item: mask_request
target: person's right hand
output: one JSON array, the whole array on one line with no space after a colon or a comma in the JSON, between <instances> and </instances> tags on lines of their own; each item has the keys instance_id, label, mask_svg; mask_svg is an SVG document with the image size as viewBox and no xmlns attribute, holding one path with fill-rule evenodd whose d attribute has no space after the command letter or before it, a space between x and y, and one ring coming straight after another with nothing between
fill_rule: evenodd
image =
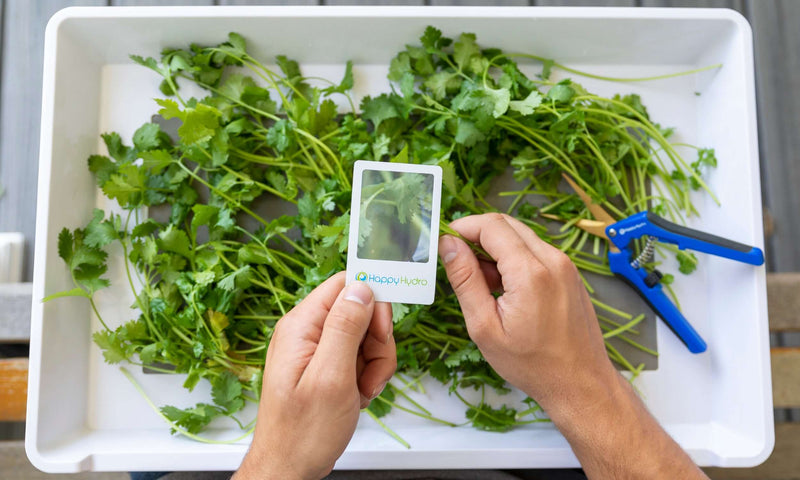
<instances>
[{"instance_id":1,"label":"person's right hand","mask_svg":"<svg viewBox=\"0 0 800 480\"><path fill-rule=\"evenodd\" d=\"M598 322L587 292L574 265L565 254L541 240L524 224L506 215L486 214L461 218L451 223L451 227L468 240L481 246L495 262L479 260L465 242L453 236L444 236L440 239L439 252L462 309L469 334L492 367L505 379L528 394L541 405L570 444L589 478L703 479L707 477L657 423L623 377L615 371L606 353ZM630 446L635 446L637 455L630 455ZM492 292L502 292L496 300Z\"/></svg>"},{"instance_id":2,"label":"person's right hand","mask_svg":"<svg viewBox=\"0 0 800 480\"><path fill-rule=\"evenodd\" d=\"M577 389L618 377L607 355L599 326L589 297L575 266L564 253L540 239L530 228L514 218L499 214L486 214L458 219L450 225L465 238L481 246L496 263L478 259L465 242L453 236L446 235L440 238L439 252L462 309L469 334L490 364L501 376L536 400L549 413L563 403L565 398L587 394ZM491 292L503 292L496 300Z\"/></svg>"}]
</instances>

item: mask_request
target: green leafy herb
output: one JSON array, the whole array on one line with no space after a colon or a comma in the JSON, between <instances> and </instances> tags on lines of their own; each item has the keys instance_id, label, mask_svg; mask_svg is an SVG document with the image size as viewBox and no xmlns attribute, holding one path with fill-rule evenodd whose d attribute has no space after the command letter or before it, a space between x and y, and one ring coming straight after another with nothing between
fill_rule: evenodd
<instances>
[{"instance_id":1,"label":"green leafy herb","mask_svg":"<svg viewBox=\"0 0 800 480\"><path fill-rule=\"evenodd\" d=\"M297 61L278 55L275 70L249 55L245 38L233 32L219 45L165 49L159 59L132 55L131 60L157 73L164 98L155 100L153 110L179 123L174 140L156 123L143 124L128 143L116 132L102 134L106 152L89 156L88 165L104 195L120 204L122 215L93 211L85 228L63 229L58 236L58 252L74 281L74 288L46 298L87 297L104 327L92 335L108 363L139 363L185 376L184 387L191 390L204 380L212 387L209 402L187 407L163 406L160 411L177 432L193 437L217 417L235 418L247 402L258 402L264 358L276 321L326 278L345 267L353 163L362 159L441 165L443 170L442 225L466 215L500 210L513 214L548 242L563 250L582 271L610 275L603 250L570 222L589 215L579 198L561 186L562 174L568 174L618 219L647 208L676 222L696 213L686 189L709 191L701 176L718 163L712 149L699 149L697 159L686 163L667 139L673 131L653 123L641 98L636 95L597 96L572 80L550 81L551 68L580 73L541 57L521 55L544 63L538 78L527 78L509 53L480 46L474 34L464 33L453 40L434 27L427 27L418 44L409 44L391 60L388 74L392 90L362 99L359 114L350 95L357 77L349 61L339 83L305 78ZM393 305L399 372L411 379L429 375L465 401L467 422L481 430L502 431L533 421L518 418L541 410L532 400L520 408L467 402L458 393L466 389L510 391L469 339L457 301L440 271L437 298L431 306ZM419 203L400 200L427 194L425 185L406 175L369 191L375 204L363 209L358 244L363 246L380 235L375 223L379 208L403 222L420 222ZM121 252L127 286L133 291L135 319L119 326L106 325L92 295L108 285L108 252ZM396 408L450 426L414 402L403 390L390 386L368 408L376 420ZM490 196L495 180L510 169L521 189ZM698 265L693 254L677 252L680 272L689 273ZM185 83L205 90L203 98L183 97ZM565 227L552 225L547 214L568 220ZM350 105L350 112L339 112L334 96ZM144 209L160 213L141 219Z\"/></svg>"}]
</instances>

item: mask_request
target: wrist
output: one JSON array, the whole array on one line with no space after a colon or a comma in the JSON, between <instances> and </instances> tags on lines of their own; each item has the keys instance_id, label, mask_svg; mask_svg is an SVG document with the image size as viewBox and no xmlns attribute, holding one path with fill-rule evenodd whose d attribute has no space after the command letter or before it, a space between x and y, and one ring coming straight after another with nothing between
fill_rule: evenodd
<instances>
[{"instance_id":1,"label":"wrist","mask_svg":"<svg viewBox=\"0 0 800 480\"><path fill-rule=\"evenodd\" d=\"M580 428L580 422L592 417L596 419L598 415L615 417L619 409L627 409L626 405L629 400L627 380L621 375L609 364L607 368L585 369L578 374L570 375L570 379L559 379L558 385L550 389L545 395L541 395L541 399L532 395L560 430L569 429L574 423L576 428Z\"/></svg>"},{"instance_id":2,"label":"wrist","mask_svg":"<svg viewBox=\"0 0 800 480\"><path fill-rule=\"evenodd\" d=\"M306 477L294 471L289 464L280 461L275 456L263 454L266 450L253 446L251 446L240 467L232 478L232 480L247 480L251 479L268 480L276 479L295 480L310 480L310 477Z\"/></svg>"},{"instance_id":3,"label":"wrist","mask_svg":"<svg viewBox=\"0 0 800 480\"><path fill-rule=\"evenodd\" d=\"M661 427L624 377L614 370L612 375L590 382L584 380L583 388L572 389L572 397L555 405L543 406L555 425L568 441L589 478L706 478L681 448ZM636 447L636 456L630 455L630 447Z\"/></svg>"}]
</instances>

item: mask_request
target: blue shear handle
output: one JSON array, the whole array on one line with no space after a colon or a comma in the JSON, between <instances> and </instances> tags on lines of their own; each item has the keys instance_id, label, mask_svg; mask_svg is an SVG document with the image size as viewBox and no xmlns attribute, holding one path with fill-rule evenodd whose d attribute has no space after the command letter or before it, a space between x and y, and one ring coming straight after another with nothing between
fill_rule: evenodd
<instances>
[{"instance_id":1,"label":"blue shear handle","mask_svg":"<svg viewBox=\"0 0 800 480\"><path fill-rule=\"evenodd\" d=\"M610 240L620 249L625 249L632 240L643 235L655 236L660 241L676 244L680 249L688 249L713 255L753 265L760 265L764 263L764 256L762 251L758 248L744 244L672 223L652 213L645 211L631 216L608 227L605 233L614 228L616 236L609 236Z\"/></svg>"},{"instance_id":2,"label":"blue shear handle","mask_svg":"<svg viewBox=\"0 0 800 480\"><path fill-rule=\"evenodd\" d=\"M644 281L646 274L643 269L634 269L630 264L630 260L625 252L608 254L611 271L620 278L628 283L650 307L667 325L687 347L689 351L696 354L706 351L707 347L705 342L677 308L669 299L663 291L661 284L657 284L652 287L647 286Z\"/></svg>"}]
</instances>

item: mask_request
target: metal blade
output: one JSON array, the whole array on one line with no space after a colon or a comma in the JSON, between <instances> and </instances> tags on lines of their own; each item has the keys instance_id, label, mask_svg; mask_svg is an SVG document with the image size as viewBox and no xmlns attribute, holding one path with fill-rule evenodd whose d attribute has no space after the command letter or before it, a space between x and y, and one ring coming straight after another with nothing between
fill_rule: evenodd
<instances>
[{"instance_id":1,"label":"metal blade","mask_svg":"<svg viewBox=\"0 0 800 480\"><path fill-rule=\"evenodd\" d=\"M578 195L595 218L600 221L605 222L606 226L616 223L616 220L609 214L598 204L594 203L590 196L567 174L561 174L564 178Z\"/></svg>"},{"instance_id":2,"label":"metal blade","mask_svg":"<svg viewBox=\"0 0 800 480\"><path fill-rule=\"evenodd\" d=\"M609 241L609 247L610 251L616 253L620 250L611 242L606 234L605 230L608 225L604 221L585 219L581 219L573 225L591 234ZM561 222L565 222L565 220L557 215L547 214L541 214L542 217Z\"/></svg>"},{"instance_id":3,"label":"metal blade","mask_svg":"<svg viewBox=\"0 0 800 480\"><path fill-rule=\"evenodd\" d=\"M582 219L575 223L578 228L596 236L609 240L605 232L606 227L609 226L605 222L596 220ZM611 246L613 247L613 243Z\"/></svg>"}]
</instances>

